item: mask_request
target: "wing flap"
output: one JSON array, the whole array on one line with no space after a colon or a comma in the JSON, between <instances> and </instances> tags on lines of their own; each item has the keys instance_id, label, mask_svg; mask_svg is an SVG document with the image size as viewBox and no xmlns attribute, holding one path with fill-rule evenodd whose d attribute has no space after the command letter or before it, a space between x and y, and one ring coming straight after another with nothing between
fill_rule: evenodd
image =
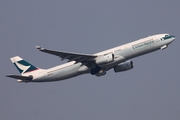
<instances>
[{"instance_id":1,"label":"wing flap","mask_svg":"<svg viewBox=\"0 0 180 120\"><path fill-rule=\"evenodd\" d=\"M46 49L39 46L36 46L36 48L40 51L51 54L57 56L61 58L61 60L67 59L69 61L83 62L94 61L95 58L99 56L95 55L85 54L78 53L66 52L62 51L58 51Z\"/></svg>"}]
</instances>

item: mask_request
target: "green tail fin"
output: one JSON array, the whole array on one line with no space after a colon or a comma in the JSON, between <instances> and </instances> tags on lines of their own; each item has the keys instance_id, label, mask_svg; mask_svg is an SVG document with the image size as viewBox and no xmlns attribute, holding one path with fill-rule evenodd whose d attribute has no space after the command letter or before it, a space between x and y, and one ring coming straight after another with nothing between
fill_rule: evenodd
<instances>
[{"instance_id":1,"label":"green tail fin","mask_svg":"<svg viewBox=\"0 0 180 120\"><path fill-rule=\"evenodd\" d=\"M21 74L22 74L33 71L38 69L40 68L38 68L24 60L18 56L17 56L10 58L10 59L16 67Z\"/></svg>"}]
</instances>

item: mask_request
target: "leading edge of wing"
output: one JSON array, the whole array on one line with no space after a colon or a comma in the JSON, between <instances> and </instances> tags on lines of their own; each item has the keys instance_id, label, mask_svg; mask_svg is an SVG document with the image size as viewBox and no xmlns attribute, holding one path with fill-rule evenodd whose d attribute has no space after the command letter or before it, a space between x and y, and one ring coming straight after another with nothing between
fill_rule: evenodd
<instances>
[{"instance_id":1,"label":"leading edge of wing","mask_svg":"<svg viewBox=\"0 0 180 120\"><path fill-rule=\"evenodd\" d=\"M83 62L94 61L95 58L99 56L95 55L87 54L77 53L67 52L61 51L57 51L43 48L39 46L36 46L36 50L37 49L40 51L54 55L55 55L61 58L61 60L62 60L66 59L70 61Z\"/></svg>"}]
</instances>

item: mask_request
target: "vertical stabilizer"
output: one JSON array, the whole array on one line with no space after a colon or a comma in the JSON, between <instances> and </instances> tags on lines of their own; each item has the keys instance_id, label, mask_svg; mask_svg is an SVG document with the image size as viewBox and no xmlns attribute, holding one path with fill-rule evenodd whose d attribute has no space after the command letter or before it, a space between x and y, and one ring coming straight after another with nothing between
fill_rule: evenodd
<instances>
[{"instance_id":1,"label":"vertical stabilizer","mask_svg":"<svg viewBox=\"0 0 180 120\"><path fill-rule=\"evenodd\" d=\"M9 59L12 61L12 62L16 67L21 74L22 76L22 74L36 70L40 69L38 68L24 60L18 56L16 56Z\"/></svg>"}]
</instances>

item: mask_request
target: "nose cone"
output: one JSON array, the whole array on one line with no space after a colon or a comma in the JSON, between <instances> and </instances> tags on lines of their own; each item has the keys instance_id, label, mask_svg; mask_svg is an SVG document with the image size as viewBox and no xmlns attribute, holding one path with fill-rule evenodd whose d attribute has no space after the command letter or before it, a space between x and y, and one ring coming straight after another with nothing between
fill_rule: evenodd
<instances>
[{"instance_id":1,"label":"nose cone","mask_svg":"<svg viewBox=\"0 0 180 120\"><path fill-rule=\"evenodd\" d=\"M175 36L172 35L170 39L170 43L174 41L175 40Z\"/></svg>"},{"instance_id":2,"label":"nose cone","mask_svg":"<svg viewBox=\"0 0 180 120\"><path fill-rule=\"evenodd\" d=\"M171 36L174 38L175 40L175 36Z\"/></svg>"}]
</instances>

